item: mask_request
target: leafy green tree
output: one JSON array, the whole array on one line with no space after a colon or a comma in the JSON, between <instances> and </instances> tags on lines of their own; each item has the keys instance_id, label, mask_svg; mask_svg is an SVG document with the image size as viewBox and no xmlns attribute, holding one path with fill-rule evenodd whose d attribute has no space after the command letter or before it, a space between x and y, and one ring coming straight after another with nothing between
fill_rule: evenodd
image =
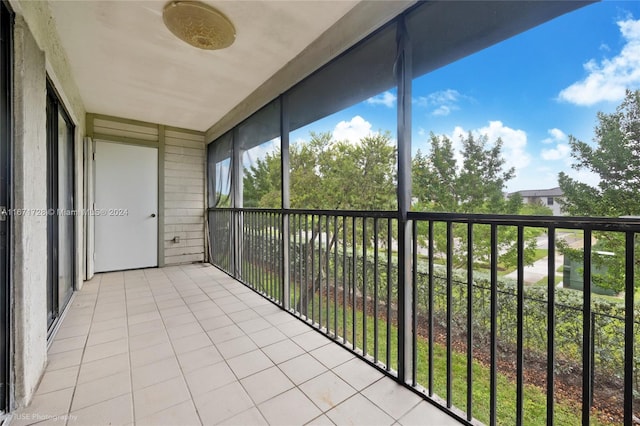
<instances>
[{"instance_id":1,"label":"leafy green tree","mask_svg":"<svg viewBox=\"0 0 640 426\"><path fill-rule=\"evenodd\" d=\"M571 157L576 161L572 167L577 171L585 170L596 174L601 179L597 186L591 186L576 179L563 172L559 173L559 184L565 195L562 207L568 214L576 216L608 216L612 217L627 216L640 216L640 127L640 91L627 91L625 98L612 114L598 112L597 117L598 123L595 129L594 146L588 144L570 136ZM624 287L625 250L623 234L611 232L594 232L597 250L615 253L615 256L601 256L595 253L592 259L594 266L606 269L606 273L593 275L594 283L601 287L621 292ZM569 256L582 258L583 252L561 247ZM639 261L637 255L635 265L637 270ZM640 280L636 278L636 287L640 284Z\"/></svg>"},{"instance_id":2,"label":"leafy green tree","mask_svg":"<svg viewBox=\"0 0 640 426\"><path fill-rule=\"evenodd\" d=\"M357 143L335 140L331 132L319 133L311 132L309 142L290 145L290 199L292 208L305 209L349 210L391 210L397 207L395 177L396 149L391 142L390 132L367 135ZM260 207L267 208L280 207L280 153L276 152L256 161L244 174L244 207ZM305 238L307 256L305 260L307 267L318 262L318 256L327 256L335 243L342 226L346 226L349 236L352 231L352 223L339 221L339 230L327 229L316 221L314 227ZM325 259L309 284L308 292L301 297L308 297L309 292L317 290L326 264ZM318 246L318 239L323 233L328 242L328 247L313 251L307 248ZM364 226L360 220L356 225L356 234L360 241ZM368 221L367 225L369 242L373 242L372 222ZM386 228L382 227L377 238L386 242ZM302 300L297 300L298 307L304 311L307 304ZM291 233L302 232L293 223Z\"/></svg>"},{"instance_id":3,"label":"leafy green tree","mask_svg":"<svg viewBox=\"0 0 640 426\"><path fill-rule=\"evenodd\" d=\"M412 166L414 195L417 199L414 209L438 212L501 214L519 214L524 207L520 196L505 198L503 191L507 182L515 176L515 169L506 167L502 152L503 142L499 139L490 145L487 136L478 136L468 133L461 141L461 162L457 161L452 141L448 137L431 134L429 151L425 154L419 151L414 158ZM516 228L510 227L500 227L498 234L499 262L506 268L510 268L517 264ZM475 225L473 237L474 258L477 264L487 264L490 260L490 227L486 225ZM467 225L453 224L453 261L455 267L463 267L467 261ZM434 248L439 257L445 260L447 247L446 228L444 223L435 223ZM530 263L535 255L535 238L541 231L527 228L525 232L525 262ZM427 245L426 228L423 223L420 234L423 238L422 244Z\"/></svg>"},{"instance_id":4,"label":"leafy green tree","mask_svg":"<svg viewBox=\"0 0 640 426\"><path fill-rule=\"evenodd\" d=\"M256 160L254 164L244 173L243 180L243 207L281 208L281 190L280 186L281 178L281 155L279 149L274 152L267 154L264 158Z\"/></svg>"}]
</instances>

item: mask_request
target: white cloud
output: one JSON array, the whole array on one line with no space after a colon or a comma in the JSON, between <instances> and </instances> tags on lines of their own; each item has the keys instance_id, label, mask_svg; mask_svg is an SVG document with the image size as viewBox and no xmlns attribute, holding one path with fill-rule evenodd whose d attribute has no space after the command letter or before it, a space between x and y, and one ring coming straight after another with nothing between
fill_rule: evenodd
<instances>
[{"instance_id":1,"label":"white cloud","mask_svg":"<svg viewBox=\"0 0 640 426\"><path fill-rule=\"evenodd\" d=\"M557 148L544 149L541 151L541 155L542 159L550 161L563 160L568 159L571 151L569 145L560 143L555 147Z\"/></svg>"},{"instance_id":2,"label":"white cloud","mask_svg":"<svg viewBox=\"0 0 640 426\"><path fill-rule=\"evenodd\" d=\"M546 148L541 150L540 155L543 160L550 161L564 160L568 166L570 163L570 154L571 150L569 145L566 143L568 138L566 134L561 130L557 128L553 128L548 130L549 137L542 140L542 144L555 144L555 148Z\"/></svg>"},{"instance_id":3,"label":"white cloud","mask_svg":"<svg viewBox=\"0 0 640 426\"><path fill-rule=\"evenodd\" d=\"M598 62L594 58L583 65L588 74L583 80L574 83L560 92L558 97L560 100L583 106L590 106L602 101L617 102L623 99L627 88L632 89L640 86L640 20L627 19L616 22L626 43L619 54L611 58L606 58Z\"/></svg>"},{"instance_id":4,"label":"white cloud","mask_svg":"<svg viewBox=\"0 0 640 426\"><path fill-rule=\"evenodd\" d=\"M361 139L367 136L377 134L371 131L372 124L360 116L358 115L353 117L350 121L340 121L335 127L333 131L333 136L336 141L348 141L352 143L359 143Z\"/></svg>"},{"instance_id":5,"label":"white cloud","mask_svg":"<svg viewBox=\"0 0 640 426\"><path fill-rule=\"evenodd\" d=\"M371 105L384 105L385 107L392 108L396 106L397 95L387 91L379 95L368 99L367 98L367 103Z\"/></svg>"},{"instance_id":6,"label":"white cloud","mask_svg":"<svg viewBox=\"0 0 640 426\"><path fill-rule=\"evenodd\" d=\"M548 135L549 133L550 137L543 140L542 143L546 144L550 144L556 142L564 141L567 139L567 135L561 130L557 128L553 128L548 130Z\"/></svg>"},{"instance_id":7,"label":"white cloud","mask_svg":"<svg viewBox=\"0 0 640 426\"><path fill-rule=\"evenodd\" d=\"M494 142L500 137L503 142L502 152L505 159L507 167L515 167L516 171L527 166L530 162L531 158L525 149L527 144L527 136L525 131L513 129L506 126L500 121L490 121L488 126L478 129L477 133L487 136L490 143Z\"/></svg>"},{"instance_id":8,"label":"white cloud","mask_svg":"<svg viewBox=\"0 0 640 426\"><path fill-rule=\"evenodd\" d=\"M435 116L447 116L452 112L461 108L458 105L461 100L470 99L469 97L461 94L456 90L452 89L447 89L441 91L433 92L426 96L421 96L413 100L416 105L420 107L430 108L433 107L431 114Z\"/></svg>"},{"instance_id":9,"label":"white cloud","mask_svg":"<svg viewBox=\"0 0 640 426\"><path fill-rule=\"evenodd\" d=\"M502 152L506 168L514 167L517 175L519 170L528 166L531 160L530 155L526 152L527 136L525 131L513 129L504 125L501 121L490 121L488 126L470 131L475 136L487 136L489 144L494 144L500 137L503 143ZM449 137L452 141L456 158L459 163L463 160L460 153L462 148L461 139L466 137L469 132L457 125Z\"/></svg>"},{"instance_id":10,"label":"white cloud","mask_svg":"<svg viewBox=\"0 0 640 426\"><path fill-rule=\"evenodd\" d=\"M243 152L243 161L244 167L250 167L256 162L265 158L269 154L273 154L280 146L280 138L278 137L257 146Z\"/></svg>"},{"instance_id":11,"label":"white cloud","mask_svg":"<svg viewBox=\"0 0 640 426\"><path fill-rule=\"evenodd\" d=\"M583 170L575 171L577 170L566 171L567 175L568 174L574 179L593 187L597 187L601 180L598 174L588 170Z\"/></svg>"},{"instance_id":12,"label":"white cloud","mask_svg":"<svg viewBox=\"0 0 640 426\"><path fill-rule=\"evenodd\" d=\"M453 106L441 105L432 112L432 115L437 116L445 116L449 115L453 108L454 109L459 109Z\"/></svg>"}]
</instances>

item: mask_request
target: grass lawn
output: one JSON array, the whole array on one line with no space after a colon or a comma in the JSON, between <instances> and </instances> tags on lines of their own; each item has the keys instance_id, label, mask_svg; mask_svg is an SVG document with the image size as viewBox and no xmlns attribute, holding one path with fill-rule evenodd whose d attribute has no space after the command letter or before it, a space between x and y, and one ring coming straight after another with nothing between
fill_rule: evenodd
<instances>
[{"instance_id":1,"label":"grass lawn","mask_svg":"<svg viewBox=\"0 0 640 426\"><path fill-rule=\"evenodd\" d=\"M490 381L489 368L474 360L473 365L473 416L482 422L488 424L490 420ZM516 399L516 382L506 375L499 373L497 377L497 425L515 425ZM546 393L536 386L525 384L524 397L524 425L546 425ZM467 374L466 353L452 352L452 403L459 408L466 411ZM442 398L446 398L446 347L436 343L433 348L434 352L433 363L433 392ZM366 348L368 355L375 356L375 341L374 316L366 315L366 346L364 342L362 310L356 310L356 326L355 343L358 348ZM580 415L580 407L567 403L555 402L555 423L559 425L571 425L579 423ZM428 384L428 340L418 337L417 348L417 382L425 388ZM346 336L348 341L354 342L353 329L354 322L353 311L348 307L344 312L340 304L337 313L337 335ZM386 358L387 321L378 318L378 335L377 358L385 364ZM392 369L397 370L397 327L392 325L388 329L390 336L390 364ZM334 333L334 310L332 300L329 304L329 329ZM327 307L323 299L322 326L326 326ZM591 425L602 425L597 419L591 419ZM316 298L315 314L318 321L318 302ZM343 329L343 314L346 315L346 330Z\"/></svg>"},{"instance_id":2,"label":"grass lawn","mask_svg":"<svg viewBox=\"0 0 640 426\"><path fill-rule=\"evenodd\" d=\"M548 281L547 277L544 277L532 285L537 286L546 286L548 285ZM563 281L563 275L555 275L555 284L557 285L561 282Z\"/></svg>"}]
</instances>

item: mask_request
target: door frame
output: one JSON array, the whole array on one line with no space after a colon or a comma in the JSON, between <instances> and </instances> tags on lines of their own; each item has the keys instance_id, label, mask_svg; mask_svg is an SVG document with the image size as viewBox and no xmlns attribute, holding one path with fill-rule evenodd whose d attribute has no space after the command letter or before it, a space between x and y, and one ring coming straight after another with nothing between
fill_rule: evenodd
<instances>
[{"instance_id":1,"label":"door frame","mask_svg":"<svg viewBox=\"0 0 640 426\"><path fill-rule=\"evenodd\" d=\"M73 293L77 288L76 234L77 236L76 220L71 221L70 235L61 238L69 237L71 244L71 293L65 301L59 301L59 285L57 281L59 262L59 255L58 251L60 238L59 231L59 213L60 201L58 197L60 171L58 167L59 155L59 143L58 136L60 123L57 117L61 115L69 130L68 135L70 140L61 142L71 144L69 151L71 156L69 165L72 169L71 188L67 188L72 197L71 208L76 209L75 203L77 180L75 166L76 162L75 147L75 124L71 118L51 80L47 77L46 85L47 89L46 101L47 127L46 131L47 143L47 208L56 210L53 212L47 211L47 237L48 257L47 292L51 290L51 294L47 294L47 310L51 300L51 312L47 312L47 316L52 315L49 322L49 316L47 320L47 337L48 341L54 334L59 320Z\"/></svg>"},{"instance_id":2,"label":"door frame","mask_svg":"<svg viewBox=\"0 0 640 426\"><path fill-rule=\"evenodd\" d=\"M13 151L13 110L12 105L13 83L13 38L14 14L7 2L0 3L0 68L4 75L0 82L0 160L0 205L5 206L5 210L0 210L0 243L3 253L0 257L0 319L0 347L4 345L5 350L0 350L0 381L4 386L0 385L0 413L8 413L13 397L13 381L10 368L13 359L11 329L13 311L10 302L13 296L12 277L11 265L13 264L12 239L12 224L11 215L7 215L7 209L13 208L13 163L12 159Z\"/></svg>"},{"instance_id":3,"label":"door frame","mask_svg":"<svg viewBox=\"0 0 640 426\"><path fill-rule=\"evenodd\" d=\"M164 180L161 171L164 160L164 150L156 143L149 143L124 139L112 138L114 139L101 138L99 139L91 140L88 145L91 151L90 154L91 159L89 169L91 176L90 198L91 202L90 210L95 211L96 207L95 203L97 191L96 188L97 181L96 174L96 161L95 156L97 143L106 143L135 146L156 149L156 171L155 175L156 183L156 229L156 268L163 267L162 257L164 249L163 233L161 229L164 225L162 210L164 193L163 192ZM88 242L87 246L88 254L87 259L91 259L88 263L90 266L91 277L95 273L96 251L96 221L94 216L90 214L87 228L91 228L91 233L92 237ZM150 267L140 267L132 269L144 269ZM129 269L120 269L123 270L131 270Z\"/></svg>"},{"instance_id":4,"label":"door frame","mask_svg":"<svg viewBox=\"0 0 640 426\"><path fill-rule=\"evenodd\" d=\"M84 156L87 160L84 166L84 173L91 173L91 182L86 181L85 206L86 211L94 210L95 191L94 168L93 160L95 151L95 143L99 141L156 147L158 151L158 209L157 213L158 221L158 268L165 266L165 243L164 239L165 233L165 199L164 179L165 175L165 142L167 126L143 121L87 112L86 117L86 138L87 142L84 146ZM86 269L85 281L91 279L95 272L93 266L95 251L95 239L90 238L85 240L84 252ZM143 139L136 132L127 130L128 126L132 126L157 130L157 138ZM95 230L95 222L91 216L85 215L84 225L88 235ZM106 122L110 129L104 128Z\"/></svg>"}]
</instances>

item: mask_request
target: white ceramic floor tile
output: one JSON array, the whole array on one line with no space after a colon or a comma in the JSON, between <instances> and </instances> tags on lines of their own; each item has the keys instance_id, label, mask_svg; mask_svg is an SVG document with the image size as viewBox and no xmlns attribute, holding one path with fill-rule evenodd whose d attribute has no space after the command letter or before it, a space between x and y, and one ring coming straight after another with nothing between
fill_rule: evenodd
<instances>
[{"instance_id":1,"label":"white ceramic floor tile","mask_svg":"<svg viewBox=\"0 0 640 426\"><path fill-rule=\"evenodd\" d=\"M333 369L334 373L350 384L354 388L359 391L370 385L385 376L383 373L373 368L365 362L354 357L353 359L334 368Z\"/></svg>"},{"instance_id":2,"label":"white ceramic floor tile","mask_svg":"<svg viewBox=\"0 0 640 426\"><path fill-rule=\"evenodd\" d=\"M130 376L129 372L121 372L78 385L75 392L71 408L72 412L96 404L101 403L114 398L131 392Z\"/></svg>"},{"instance_id":3,"label":"white ceramic floor tile","mask_svg":"<svg viewBox=\"0 0 640 426\"><path fill-rule=\"evenodd\" d=\"M194 396L194 401L203 424L210 425L223 423L225 420L237 415L253 407L253 403L250 398L239 383L234 382L223 387L201 395Z\"/></svg>"},{"instance_id":4,"label":"white ceramic floor tile","mask_svg":"<svg viewBox=\"0 0 640 426\"><path fill-rule=\"evenodd\" d=\"M387 426L392 424L396 421L369 400L360 394L356 394L325 414L337 425L372 426ZM427 419L423 419L422 425L430 425Z\"/></svg>"},{"instance_id":5,"label":"white ceramic floor tile","mask_svg":"<svg viewBox=\"0 0 640 426\"><path fill-rule=\"evenodd\" d=\"M362 394L394 418L398 420L421 401L420 397L402 386L390 378L386 377L376 382L363 390Z\"/></svg>"},{"instance_id":6,"label":"white ceramic floor tile","mask_svg":"<svg viewBox=\"0 0 640 426\"><path fill-rule=\"evenodd\" d=\"M241 379L268 368L274 365L270 359L259 350L256 350L227 360L227 362L237 377Z\"/></svg>"},{"instance_id":7,"label":"white ceramic floor tile","mask_svg":"<svg viewBox=\"0 0 640 426\"><path fill-rule=\"evenodd\" d=\"M202 367L215 364L223 360L222 356L212 343L211 345L186 353L177 354L182 370L186 373Z\"/></svg>"},{"instance_id":8,"label":"white ceramic floor tile","mask_svg":"<svg viewBox=\"0 0 640 426\"><path fill-rule=\"evenodd\" d=\"M294 387L294 385L281 370L276 367L272 367L240 380L243 386L254 402L258 404Z\"/></svg>"},{"instance_id":9,"label":"white ceramic floor tile","mask_svg":"<svg viewBox=\"0 0 640 426\"><path fill-rule=\"evenodd\" d=\"M323 411L328 411L357 392L350 386L331 371L328 371L300 385L299 388Z\"/></svg>"},{"instance_id":10,"label":"white ceramic floor tile","mask_svg":"<svg viewBox=\"0 0 640 426\"><path fill-rule=\"evenodd\" d=\"M294 388L259 405L258 408L269 424L276 425L303 425L320 415L322 413L298 388Z\"/></svg>"},{"instance_id":11,"label":"white ceramic floor tile","mask_svg":"<svg viewBox=\"0 0 640 426\"><path fill-rule=\"evenodd\" d=\"M112 424L127 425L239 425L389 425L394 423L403 426L422 424L444 425L457 424L454 420L295 318L217 269L202 265L186 265L154 269L99 274L76 295L50 348L48 365L31 406L18 412L11 425L33 424L35 415L40 426L65 424L69 426Z\"/></svg>"},{"instance_id":12,"label":"white ceramic floor tile","mask_svg":"<svg viewBox=\"0 0 640 426\"><path fill-rule=\"evenodd\" d=\"M304 354L280 364L279 367L295 384L300 384L327 371L327 368L309 354Z\"/></svg>"},{"instance_id":13,"label":"white ceramic floor tile","mask_svg":"<svg viewBox=\"0 0 640 426\"><path fill-rule=\"evenodd\" d=\"M455 419L425 401L422 401L397 422L403 426L420 426L424 424L425 419L428 419L430 425L437 426L454 426L459 424Z\"/></svg>"},{"instance_id":14,"label":"white ceramic floor tile","mask_svg":"<svg viewBox=\"0 0 640 426\"><path fill-rule=\"evenodd\" d=\"M290 339L287 339L265 347L264 346L263 350L269 357L274 363L279 364L293 358L294 358L306 352L303 349Z\"/></svg>"}]
</instances>

